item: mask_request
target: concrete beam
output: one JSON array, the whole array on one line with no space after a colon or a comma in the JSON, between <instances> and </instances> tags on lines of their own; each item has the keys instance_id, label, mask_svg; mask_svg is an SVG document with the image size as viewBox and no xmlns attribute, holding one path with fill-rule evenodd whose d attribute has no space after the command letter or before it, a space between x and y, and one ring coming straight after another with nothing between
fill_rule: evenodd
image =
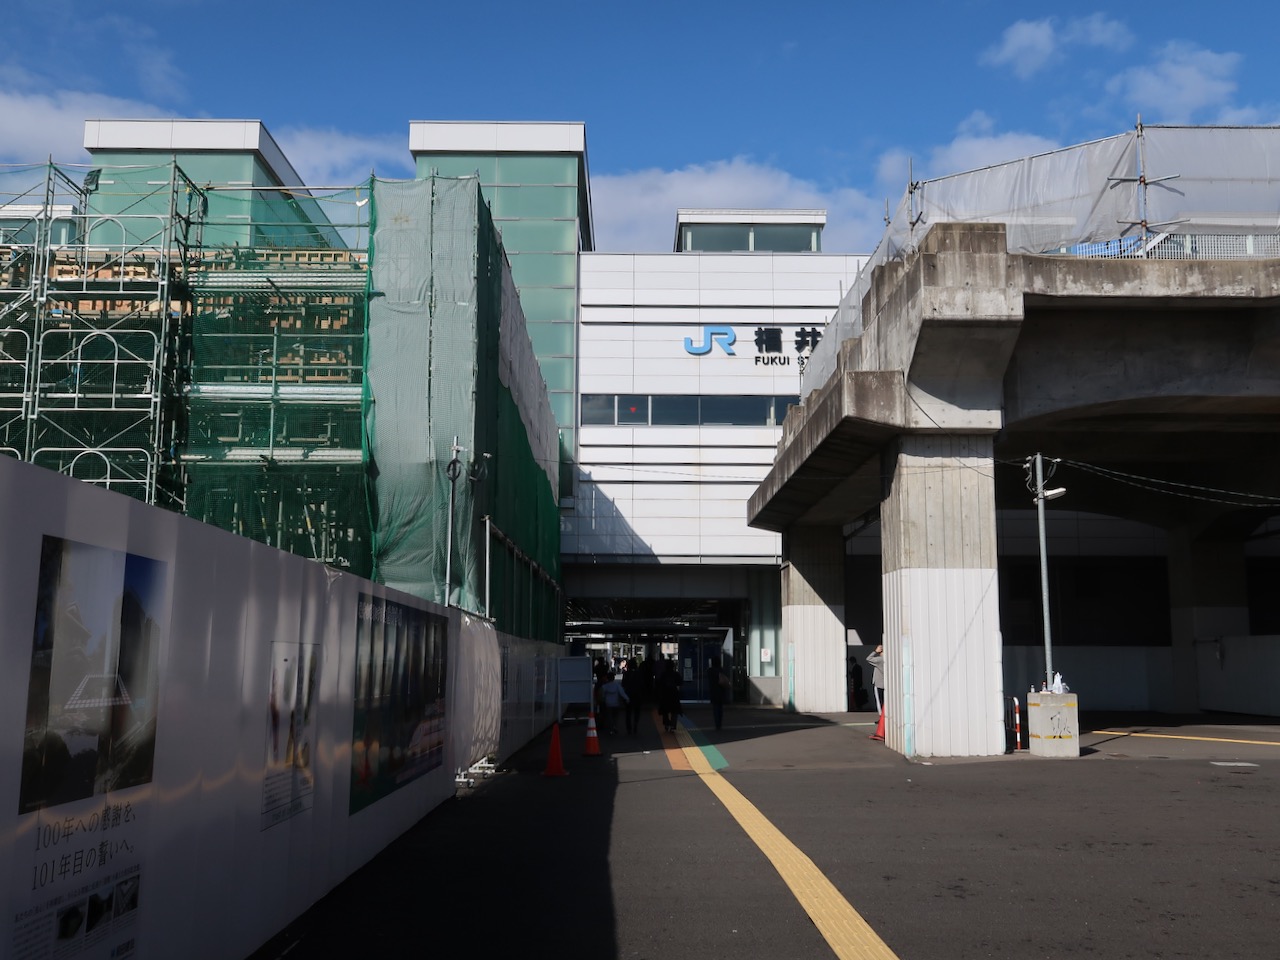
<instances>
[{"instance_id":1,"label":"concrete beam","mask_svg":"<svg viewBox=\"0 0 1280 960\"><path fill-rule=\"evenodd\" d=\"M839 488L852 497L847 480L874 462L877 476L879 452L890 439L906 428L907 395L900 371L837 372L823 389L816 391L787 417L774 465L748 502L748 518L750 525L780 532L799 520L841 522L829 516L832 496ZM833 510L835 514L848 513L846 519L858 516L880 501L881 491L877 480L861 497ZM820 518L808 515L821 503L829 507Z\"/></svg>"},{"instance_id":2,"label":"concrete beam","mask_svg":"<svg viewBox=\"0 0 1280 960\"><path fill-rule=\"evenodd\" d=\"M774 468L749 502L749 523L779 531L791 523L847 522L871 509L883 496L879 462L889 438L932 433L999 434L997 448L1039 449L1068 433L1090 441L1074 455L1088 460L1090 450L1114 449L1102 459L1169 459L1162 449L1193 459L1191 439L1225 432L1264 437L1280 413L1280 260L1171 261L1008 255L1001 224L936 224L912 256L877 267L863 302L864 334L842 345L833 378L788 419ZM850 388L857 395L856 408L843 405ZM1259 441L1243 435L1239 442L1256 449ZM1188 440L1170 447L1174 434Z\"/></svg>"},{"instance_id":3,"label":"concrete beam","mask_svg":"<svg viewBox=\"0 0 1280 960\"><path fill-rule=\"evenodd\" d=\"M1217 302L1262 304L1280 301L1280 260L1184 260L1108 259L1021 255L1010 258L1010 283L1021 291L1030 304L1069 304L1073 299L1088 300L1105 299L1110 306L1160 304L1161 309L1206 308Z\"/></svg>"},{"instance_id":4,"label":"concrete beam","mask_svg":"<svg viewBox=\"0 0 1280 960\"><path fill-rule=\"evenodd\" d=\"M1002 427L1001 406L1004 372L1017 340L1023 313L1021 293L1010 285L1004 226L1000 224L938 224L931 229L917 253L903 262L891 262L876 268L863 305L865 336L842 344L833 377L788 416L773 468L748 503L748 523L779 532L791 524L846 523L878 505L884 494L878 460L888 441L901 434L962 432L970 435L995 433Z\"/></svg>"}]
</instances>

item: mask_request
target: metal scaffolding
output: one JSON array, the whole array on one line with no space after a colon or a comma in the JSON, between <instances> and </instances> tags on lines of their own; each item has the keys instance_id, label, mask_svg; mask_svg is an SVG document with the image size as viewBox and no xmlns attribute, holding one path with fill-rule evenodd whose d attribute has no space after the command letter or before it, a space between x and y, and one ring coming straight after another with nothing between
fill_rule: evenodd
<instances>
[{"instance_id":1,"label":"metal scaffolding","mask_svg":"<svg viewBox=\"0 0 1280 960\"><path fill-rule=\"evenodd\" d=\"M173 505L181 492L175 457L181 422L178 360L187 308L186 271L198 246L203 194L174 164L139 169L117 180L101 169L87 170L50 163L39 167L0 167L0 452L154 503Z\"/></svg>"},{"instance_id":2,"label":"metal scaffolding","mask_svg":"<svg viewBox=\"0 0 1280 960\"><path fill-rule=\"evenodd\" d=\"M248 230L246 246L234 241L206 246L189 277L192 304L186 436L180 457L187 479L185 508L188 515L300 555L367 574L372 568L363 419L367 309L367 187L318 191L299 188L251 190L217 187L216 212L206 223L207 235L230 238L237 227Z\"/></svg>"}]
</instances>

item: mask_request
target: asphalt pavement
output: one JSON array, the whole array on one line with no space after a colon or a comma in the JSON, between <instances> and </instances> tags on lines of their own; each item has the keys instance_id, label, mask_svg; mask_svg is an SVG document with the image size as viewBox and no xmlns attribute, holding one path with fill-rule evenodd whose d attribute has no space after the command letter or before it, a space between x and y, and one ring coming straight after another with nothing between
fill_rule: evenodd
<instances>
[{"instance_id":1,"label":"asphalt pavement","mask_svg":"<svg viewBox=\"0 0 1280 960\"><path fill-rule=\"evenodd\" d=\"M443 804L256 953L251 960L456 954L486 957L785 960L833 957L944 960L971 958L1277 958L1280 949L1280 721L1261 717L1081 716L1081 757L1051 760L1020 753L980 760L906 760L871 739L873 714L801 715L769 708L730 706L721 732L711 730L709 707L689 706L677 738L647 715L637 736L601 736L602 756L584 757L585 725L560 727L565 777L546 777L549 731L498 770Z\"/></svg>"}]
</instances>

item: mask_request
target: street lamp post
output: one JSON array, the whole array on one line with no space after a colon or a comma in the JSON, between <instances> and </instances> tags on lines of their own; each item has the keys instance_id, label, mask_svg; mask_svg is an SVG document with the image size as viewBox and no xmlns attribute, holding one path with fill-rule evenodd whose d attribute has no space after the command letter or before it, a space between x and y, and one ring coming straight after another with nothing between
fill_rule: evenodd
<instances>
[{"instance_id":1,"label":"street lamp post","mask_svg":"<svg viewBox=\"0 0 1280 960\"><path fill-rule=\"evenodd\" d=\"M1051 628L1045 516L1044 504L1046 500L1059 498L1066 493L1065 488L1044 489L1044 472L1042 455L1038 453L1027 461L1028 473L1034 463L1034 498L1037 508L1041 585L1044 645L1045 649L1046 689L1053 683ZM1052 464L1057 465L1055 459Z\"/></svg>"},{"instance_id":2,"label":"street lamp post","mask_svg":"<svg viewBox=\"0 0 1280 960\"><path fill-rule=\"evenodd\" d=\"M461 473L461 463L457 454L465 450L458 443L459 437L455 436L451 449L453 457L446 467L446 475L450 483L449 500L446 535L445 594L444 603L446 607L451 605L452 562L454 517L456 489L456 482Z\"/></svg>"}]
</instances>

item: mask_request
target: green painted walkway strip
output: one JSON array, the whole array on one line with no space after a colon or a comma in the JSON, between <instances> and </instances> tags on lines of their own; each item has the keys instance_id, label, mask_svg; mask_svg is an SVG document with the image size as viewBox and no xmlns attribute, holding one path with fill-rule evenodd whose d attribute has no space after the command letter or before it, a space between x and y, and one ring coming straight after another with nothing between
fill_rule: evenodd
<instances>
[{"instance_id":1,"label":"green painted walkway strip","mask_svg":"<svg viewBox=\"0 0 1280 960\"><path fill-rule=\"evenodd\" d=\"M686 731L705 757L713 770L718 772L730 766L718 748L708 742L706 737L701 730L692 724L686 718L681 718L681 722Z\"/></svg>"}]
</instances>

